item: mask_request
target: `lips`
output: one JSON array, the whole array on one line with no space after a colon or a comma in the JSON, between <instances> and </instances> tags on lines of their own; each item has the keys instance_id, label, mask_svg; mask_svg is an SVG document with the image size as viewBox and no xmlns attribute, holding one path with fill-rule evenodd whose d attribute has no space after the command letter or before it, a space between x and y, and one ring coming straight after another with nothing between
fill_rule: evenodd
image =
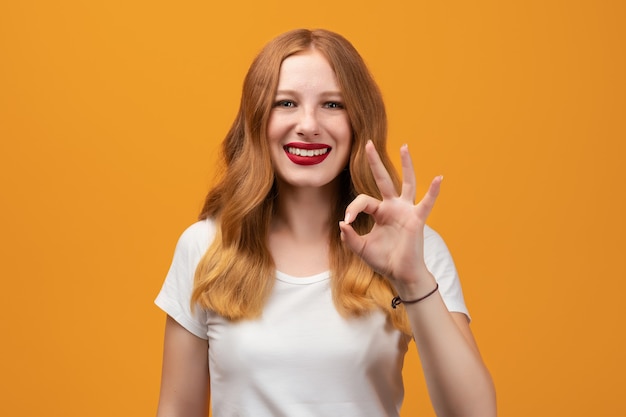
<instances>
[{"instance_id":1,"label":"lips","mask_svg":"<svg viewBox=\"0 0 626 417\"><path fill-rule=\"evenodd\" d=\"M315 165L324 161L327 157L332 149L330 146L319 143L289 143L283 147L284 150L288 158L294 163L300 165Z\"/></svg>"}]
</instances>

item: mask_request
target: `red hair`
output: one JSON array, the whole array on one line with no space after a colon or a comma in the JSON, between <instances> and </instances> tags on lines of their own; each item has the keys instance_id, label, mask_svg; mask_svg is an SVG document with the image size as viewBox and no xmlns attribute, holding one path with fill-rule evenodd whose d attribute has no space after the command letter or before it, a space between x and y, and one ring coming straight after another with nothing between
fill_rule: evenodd
<instances>
[{"instance_id":1,"label":"red hair","mask_svg":"<svg viewBox=\"0 0 626 417\"><path fill-rule=\"evenodd\" d=\"M359 315L376 308L384 309L397 328L410 333L405 314L390 308L389 301L392 297L392 289L387 280L376 273L341 243L337 224L342 219L346 205L360 193L381 197L373 177L365 153L365 143L372 139L395 184L399 187L398 177L386 151L387 122L385 108L380 91L361 57L352 44L340 35L329 31L299 29L282 34L267 44L253 61L244 81L240 107L235 120L222 145L223 169L220 181L207 195L200 219L213 218L218 226L216 237L197 267L192 302L232 320L251 318L260 315L275 279L275 267L267 245L269 226L272 217L276 185L266 137L266 130L278 82L280 66L287 57L313 48L323 54L336 74L352 129L353 137L349 166L340 176L341 188L330 220L332 233L329 237L331 278L334 302L339 312L346 316ZM367 216L359 216L352 225L360 233L366 233L372 226L372 220Z\"/></svg>"}]
</instances>

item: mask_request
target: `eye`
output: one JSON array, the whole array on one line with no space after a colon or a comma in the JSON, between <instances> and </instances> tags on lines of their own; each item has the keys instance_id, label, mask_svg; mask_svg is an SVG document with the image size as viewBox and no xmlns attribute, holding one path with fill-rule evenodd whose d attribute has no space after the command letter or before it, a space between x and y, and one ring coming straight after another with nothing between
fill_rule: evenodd
<instances>
[{"instance_id":1,"label":"eye","mask_svg":"<svg viewBox=\"0 0 626 417\"><path fill-rule=\"evenodd\" d=\"M324 103L324 108L335 109L343 109L344 107L344 105L342 103L334 101L332 101Z\"/></svg>"},{"instance_id":2,"label":"eye","mask_svg":"<svg viewBox=\"0 0 626 417\"><path fill-rule=\"evenodd\" d=\"M291 100L279 100L274 103L274 107L290 108L296 106L295 102Z\"/></svg>"}]
</instances>

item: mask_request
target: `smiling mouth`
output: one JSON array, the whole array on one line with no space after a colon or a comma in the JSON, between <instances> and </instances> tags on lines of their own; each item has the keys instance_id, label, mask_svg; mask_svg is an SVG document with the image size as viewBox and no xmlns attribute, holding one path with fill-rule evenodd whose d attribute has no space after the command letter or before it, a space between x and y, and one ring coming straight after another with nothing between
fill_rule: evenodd
<instances>
[{"instance_id":1,"label":"smiling mouth","mask_svg":"<svg viewBox=\"0 0 626 417\"><path fill-rule=\"evenodd\" d=\"M323 155L329 152L331 148L313 149L304 149L293 147L286 147L285 150L290 154L298 156L311 157Z\"/></svg>"},{"instance_id":2,"label":"smiling mouth","mask_svg":"<svg viewBox=\"0 0 626 417\"><path fill-rule=\"evenodd\" d=\"M324 161L332 149L331 147L323 144L317 144L304 143L300 144L288 144L283 147L287 157L294 163L298 165L315 165Z\"/></svg>"}]
</instances>

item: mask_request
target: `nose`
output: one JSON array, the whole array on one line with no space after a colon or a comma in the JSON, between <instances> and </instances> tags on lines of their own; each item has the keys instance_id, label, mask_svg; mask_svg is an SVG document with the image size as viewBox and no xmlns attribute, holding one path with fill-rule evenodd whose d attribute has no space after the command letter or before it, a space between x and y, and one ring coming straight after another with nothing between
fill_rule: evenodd
<instances>
[{"instance_id":1,"label":"nose","mask_svg":"<svg viewBox=\"0 0 626 417\"><path fill-rule=\"evenodd\" d=\"M296 127L296 132L299 137L314 137L319 135L319 130L320 128L319 123L318 116L315 109L307 108L301 108L301 111L299 112L299 116Z\"/></svg>"}]
</instances>

